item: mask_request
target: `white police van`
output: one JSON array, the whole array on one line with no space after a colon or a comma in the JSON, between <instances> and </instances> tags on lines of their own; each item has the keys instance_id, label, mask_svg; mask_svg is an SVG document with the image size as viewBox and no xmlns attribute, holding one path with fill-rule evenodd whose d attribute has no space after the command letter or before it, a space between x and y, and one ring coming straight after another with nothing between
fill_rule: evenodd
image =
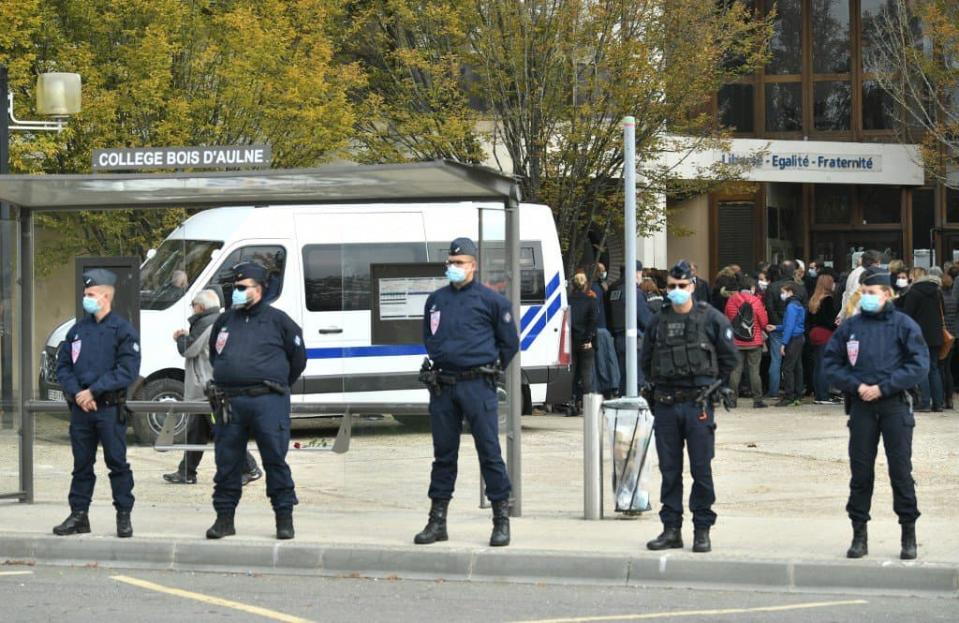
<instances>
[{"instance_id":1,"label":"white police van","mask_svg":"<svg viewBox=\"0 0 959 623\"><path fill-rule=\"evenodd\" d=\"M242 207L214 208L197 213L172 232L141 266L141 284L142 400L179 400L183 391L183 362L171 337L176 329L186 328L193 296L207 286L220 286L228 306L232 290L232 267L241 261L256 260L266 265L272 274L267 296L303 328L308 358L306 370L294 389L294 401L381 404L409 403L428 404L428 392L415 379L426 350L421 343L375 344L371 336L371 264L444 262L450 241L463 235L478 239L479 221L483 229L483 280L493 287L501 286L504 269L502 204L457 203ZM567 305L562 257L552 212L547 205L521 204L521 340L523 379L532 405L545 402L547 386L569 362ZM55 375L56 349L73 323L71 318L52 333L41 356L40 398L58 399ZM153 442L165 416L136 416L135 430L140 442Z\"/></svg>"}]
</instances>

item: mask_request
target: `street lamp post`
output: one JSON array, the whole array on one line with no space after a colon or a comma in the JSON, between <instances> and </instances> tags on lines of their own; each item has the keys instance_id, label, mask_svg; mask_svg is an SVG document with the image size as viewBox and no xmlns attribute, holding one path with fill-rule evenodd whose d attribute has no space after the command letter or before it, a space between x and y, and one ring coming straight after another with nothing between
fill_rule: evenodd
<instances>
[{"instance_id":1,"label":"street lamp post","mask_svg":"<svg viewBox=\"0 0 959 623\"><path fill-rule=\"evenodd\" d=\"M9 173L9 156L10 134L11 130L28 132L51 131L61 132L66 126L66 118L79 112L81 99L80 92L81 81L79 74L58 72L41 74L37 82L37 113L54 117L55 121L38 121L20 120L15 117L13 95L10 90L7 66L0 64L0 97L3 101L3 109L0 113L0 175ZM12 412L13 400L13 337L10 333L10 322L13 285L12 274L12 262L3 259L0 269L0 358L0 428L10 428L13 424ZM12 255L16 222L10 205L0 202L0 251ZM31 340L31 336L19 336L24 340Z\"/></svg>"}]
</instances>

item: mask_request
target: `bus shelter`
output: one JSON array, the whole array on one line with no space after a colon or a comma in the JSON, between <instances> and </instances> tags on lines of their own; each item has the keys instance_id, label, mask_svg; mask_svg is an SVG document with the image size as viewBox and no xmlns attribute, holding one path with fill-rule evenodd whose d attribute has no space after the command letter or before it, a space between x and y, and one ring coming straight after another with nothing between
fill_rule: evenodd
<instances>
[{"instance_id":1,"label":"bus shelter","mask_svg":"<svg viewBox=\"0 0 959 623\"><path fill-rule=\"evenodd\" d=\"M134 215L143 210L171 211L194 215L157 249L151 249L139 272L139 310L158 316L175 307L169 302L193 288L200 273L229 287L229 274L208 276L216 260L220 267L251 259L263 261L281 276L277 290L305 280L306 308L325 310L332 296L343 310L369 308L370 272L393 276L406 259L414 270L445 259L442 246L461 233L410 248L402 243L368 243L362 261L331 253L330 246L282 248L263 241L230 254L213 242L210 233L225 228L217 214L263 215L274 206L300 206L289 225L293 233L320 230L331 236L344 236L348 227L362 231L402 229L411 218L399 206L425 203L454 211L466 203L476 204L475 223L463 222L461 230L478 237L480 279L500 289L512 301L514 318L520 318L520 282L519 187L515 180L492 170L445 161L398 165L339 165L311 169L200 173L60 175L0 175L0 202L10 205L0 222L0 338L4 355L0 371L0 498L34 502L35 413L65 412L65 403L45 387L55 368L56 350L36 343L51 327L37 327L38 312L45 310L47 301L36 301L37 250L45 243L38 238L37 216L82 211ZM383 395L398 397L391 403L365 404L323 397L349 396L359 386L390 389L397 376L343 369L341 374L312 380L292 406L294 413L403 413L423 406L405 403L399 384ZM506 461L513 484L513 515L521 515L521 354L517 354L506 372ZM153 383L147 399L127 403L134 416L156 413L158 401L168 400L165 413L201 413L205 405L187 401L174 406L163 392L171 383ZM303 265L318 268L339 262L339 281L282 271L286 253L303 253ZM338 333L344 329L323 323L304 327L304 335ZM144 359L154 338L141 324ZM146 435L160 423L141 417ZM371 204L387 206L377 215L364 214ZM367 272L358 275L355 262L364 261ZM272 293L282 309L283 290ZM408 345L408 354L422 355L422 350ZM73 264L78 258L62 257L62 263ZM333 349L313 348L320 355ZM63 297L77 298L72 290Z\"/></svg>"}]
</instances>

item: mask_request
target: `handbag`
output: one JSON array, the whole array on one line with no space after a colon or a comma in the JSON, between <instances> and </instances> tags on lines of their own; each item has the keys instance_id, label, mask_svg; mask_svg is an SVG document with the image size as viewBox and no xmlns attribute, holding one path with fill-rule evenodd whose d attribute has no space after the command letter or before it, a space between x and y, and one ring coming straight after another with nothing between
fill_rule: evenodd
<instances>
[{"instance_id":1,"label":"handbag","mask_svg":"<svg viewBox=\"0 0 959 623\"><path fill-rule=\"evenodd\" d=\"M944 313L942 305L940 305L940 315L942 322L942 331L943 343L940 347L938 355L939 360L944 360L950 353L956 338L946 329L946 325L944 319Z\"/></svg>"},{"instance_id":2,"label":"handbag","mask_svg":"<svg viewBox=\"0 0 959 623\"><path fill-rule=\"evenodd\" d=\"M814 346L821 346L827 343L834 332L824 327L817 326L812 328L809 335L810 339L810 343Z\"/></svg>"}]
</instances>

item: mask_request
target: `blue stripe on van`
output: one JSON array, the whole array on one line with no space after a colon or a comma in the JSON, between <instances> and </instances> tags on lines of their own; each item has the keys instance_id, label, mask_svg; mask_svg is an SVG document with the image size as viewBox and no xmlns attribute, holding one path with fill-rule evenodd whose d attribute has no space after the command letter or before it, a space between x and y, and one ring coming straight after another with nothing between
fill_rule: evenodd
<instances>
[{"instance_id":1,"label":"blue stripe on van","mask_svg":"<svg viewBox=\"0 0 959 623\"><path fill-rule=\"evenodd\" d=\"M347 347L311 348L306 350L307 359L335 359L359 357L400 356L425 355L426 351L424 345L414 344L404 345L378 345ZM556 273L547 286L546 291L546 297L547 301L556 294L548 306L542 305L531 306L523 315L520 324L520 331L521 335L529 327L529 332L521 343L521 350L526 351L531 346L548 322L558 311L561 305L561 297L558 292L559 283L559 273Z\"/></svg>"}]
</instances>

